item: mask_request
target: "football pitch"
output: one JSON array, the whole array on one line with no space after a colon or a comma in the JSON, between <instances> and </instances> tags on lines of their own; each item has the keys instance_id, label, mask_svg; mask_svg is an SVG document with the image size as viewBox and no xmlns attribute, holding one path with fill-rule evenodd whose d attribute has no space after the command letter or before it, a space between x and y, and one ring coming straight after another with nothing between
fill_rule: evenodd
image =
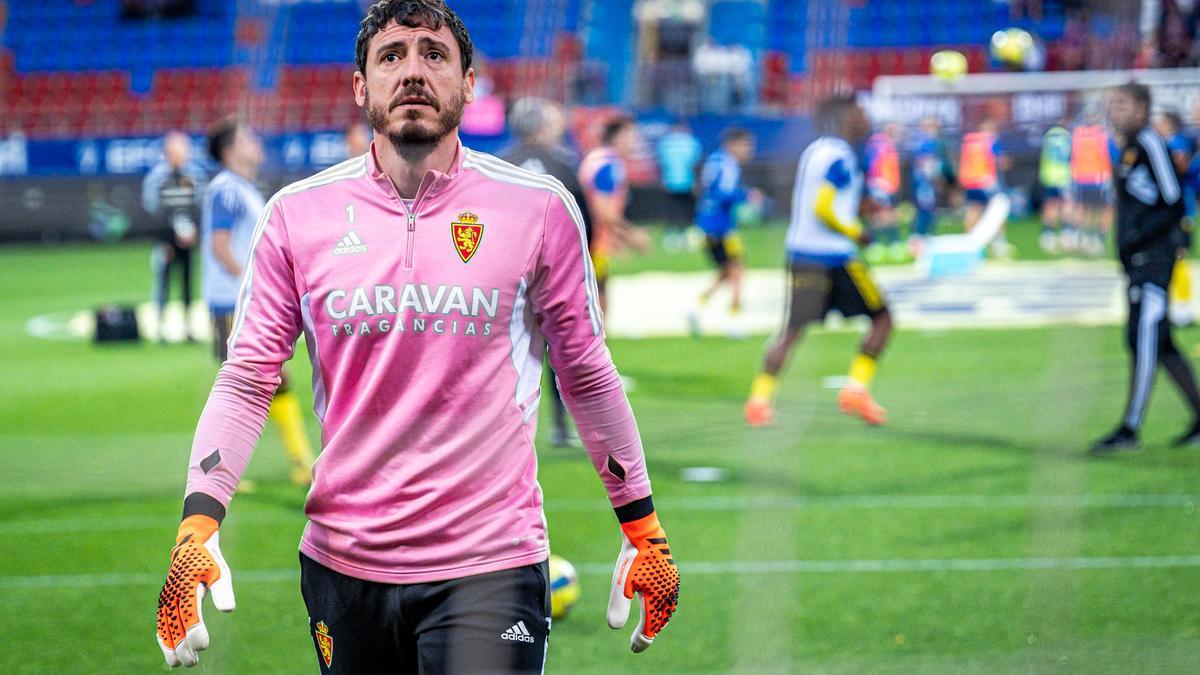
<instances>
[{"instance_id":1,"label":"football pitch","mask_svg":"<svg viewBox=\"0 0 1200 675\"><path fill-rule=\"evenodd\" d=\"M777 426L750 430L741 421L741 404L760 360L764 338L611 340L619 371L637 382L629 395L643 435L656 504L683 577L678 615L649 651L629 653L629 630L608 630L603 617L619 534L600 482L582 451L549 448L543 413L538 452L552 547L580 570L584 595L569 617L553 624L547 673L1198 672L1200 662L1200 451L1169 448L1169 439L1186 427L1186 411L1166 377L1158 381L1141 452L1102 461L1085 457L1085 447L1117 422L1127 387L1127 358L1116 326L929 332L900 328L881 364L876 394L892 418L884 428L868 428L837 413L826 378L843 375L858 338L851 332L815 332L799 347L782 382ZM147 245L0 248L0 673L133 673L165 670L154 636L154 609L176 528L192 431L216 371L206 345L98 346L30 337L25 323L36 315L85 309L110 301L142 302L150 290ZM315 656L298 587L297 543L304 524L302 491L290 485L279 439L269 426L247 473L257 487L235 497L222 530L222 549L232 569L239 609L228 616L204 607L213 642L197 670L224 673L315 673ZM296 390L309 403L307 358L289 364ZM715 482L688 481L695 467L714 467ZM666 266L700 270L704 261L696 254ZM1200 333L1189 329L1176 335L1190 353ZM766 230L754 236L770 242L782 235Z\"/></svg>"}]
</instances>

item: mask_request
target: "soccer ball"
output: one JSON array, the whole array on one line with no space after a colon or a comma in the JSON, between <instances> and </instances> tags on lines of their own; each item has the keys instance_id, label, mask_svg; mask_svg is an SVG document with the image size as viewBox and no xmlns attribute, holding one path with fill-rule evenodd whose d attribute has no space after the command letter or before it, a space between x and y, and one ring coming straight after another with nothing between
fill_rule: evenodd
<instances>
[{"instance_id":1,"label":"soccer ball","mask_svg":"<svg viewBox=\"0 0 1200 675\"><path fill-rule=\"evenodd\" d=\"M1001 31L996 31L992 36L990 42L990 54L994 60L1006 66L1019 69L1023 69L1027 66L1035 45L1032 35L1028 32L1019 28L1011 28Z\"/></svg>"},{"instance_id":2,"label":"soccer ball","mask_svg":"<svg viewBox=\"0 0 1200 675\"><path fill-rule=\"evenodd\" d=\"M565 617L578 600L581 594L581 588L575 568L565 559L556 555L551 555L549 559L549 569L552 618L557 620Z\"/></svg>"},{"instance_id":3,"label":"soccer ball","mask_svg":"<svg viewBox=\"0 0 1200 675\"><path fill-rule=\"evenodd\" d=\"M953 50L941 50L932 55L930 61L930 70L931 74L949 83L957 81L963 77L967 72L968 65L966 57L960 52Z\"/></svg>"}]
</instances>

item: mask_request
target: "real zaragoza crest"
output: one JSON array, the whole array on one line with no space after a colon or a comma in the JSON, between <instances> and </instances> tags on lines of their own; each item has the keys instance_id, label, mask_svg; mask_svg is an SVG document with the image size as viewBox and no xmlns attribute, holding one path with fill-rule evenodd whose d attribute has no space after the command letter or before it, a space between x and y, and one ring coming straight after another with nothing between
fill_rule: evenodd
<instances>
[{"instance_id":1,"label":"real zaragoza crest","mask_svg":"<svg viewBox=\"0 0 1200 675\"><path fill-rule=\"evenodd\" d=\"M329 632L327 625L323 622L318 622L314 632L322 659L327 668L331 666L333 654L333 639Z\"/></svg>"},{"instance_id":2,"label":"real zaragoza crest","mask_svg":"<svg viewBox=\"0 0 1200 675\"><path fill-rule=\"evenodd\" d=\"M481 240L484 227L483 223L478 222L478 216L470 212L464 212L457 215L457 220L451 223L452 239L456 250L461 260L465 263L469 261L478 249Z\"/></svg>"}]
</instances>

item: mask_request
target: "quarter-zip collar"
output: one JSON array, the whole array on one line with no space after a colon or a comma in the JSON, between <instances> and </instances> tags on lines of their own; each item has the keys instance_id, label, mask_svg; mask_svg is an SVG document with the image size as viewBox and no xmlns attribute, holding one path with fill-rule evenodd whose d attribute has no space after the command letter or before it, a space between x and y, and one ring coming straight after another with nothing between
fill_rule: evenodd
<instances>
[{"instance_id":1,"label":"quarter-zip collar","mask_svg":"<svg viewBox=\"0 0 1200 675\"><path fill-rule=\"evenodd\" d=\"M413 211L426 198L434 196L448 189L451 184L461 176L465 150L459 138L457 144L455 156L449 171L445 173L432 169L427 171L421 182L420 186L413 202ZM378 164L375 152L377 139L372 141L370 148L367 154L367 165L368 173L375 185L391 199L404 204L389 176L381 170Z\"/></svg>"}]
</instances>

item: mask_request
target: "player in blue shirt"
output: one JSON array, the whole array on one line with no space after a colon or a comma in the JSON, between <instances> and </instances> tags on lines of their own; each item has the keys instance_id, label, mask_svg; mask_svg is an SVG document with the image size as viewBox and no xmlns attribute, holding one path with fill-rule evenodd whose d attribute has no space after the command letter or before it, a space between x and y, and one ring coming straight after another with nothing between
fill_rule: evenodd
<instances>
[{"instance_id":1,"label":"player in blue shirt","mask_svg":"<svg viewBox=\"0 0 1200 675\"><path fill-rule=\"evenodd\" d=\"M742 182L742 166L753 157L756 141L750 131L737 127L730 127L723 132L721 147L706 159L700 177L701 196L698 204L696 225L704 233L707 249L718 271L717 276L699 298L702 307L723 284L728 283L732 289L731 314L740 313L743 270L743 247L736 230L736 207L746 201L761 201L761 194L756 190L747 189ZM696 322L693 318L692 327L696 333Z\"/></svg>"}]
</instances>

